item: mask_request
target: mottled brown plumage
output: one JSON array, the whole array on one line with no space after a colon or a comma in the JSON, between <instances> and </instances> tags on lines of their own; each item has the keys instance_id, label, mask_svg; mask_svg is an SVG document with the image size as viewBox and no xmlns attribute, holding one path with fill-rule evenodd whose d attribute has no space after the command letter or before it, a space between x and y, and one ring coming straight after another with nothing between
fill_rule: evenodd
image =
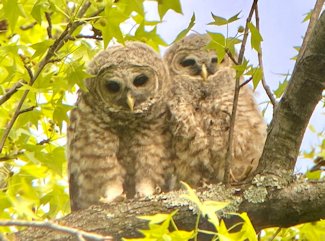
<instances>
[{"instance_id":1,"label":"mottled brown plumage","mask_svg":"<svg viewBox=\"0 0 325 241\"><path fill-rule=\"evenodd\" d=\"M166 103L163 99L168 97L170 82L168 76L168 71L160 57L150 48L139 42L127 42L125 46L117 46L111 47L99 53L89 64L88 71L93 77L86 79L86 85L89 92L80 90L76 108L71 113L71 122L68 131L68 166L71 202L72 211L100 202L110 202L121 196L131 197L151 195L166 186L165 180L170 159L169 153L170 147L170 136L167 130L166 121L168 114Z\"/></svg>"},{"instance_id":2,"label":"mottled brown plumage","mask_svg":"<svg viewBox=\"0 0 325 241\"><path fill-rule=\"evenodd\" d=\"M207 183L219 182L223 180L225 158L228 142L228 135L230 123L230 115L232 110L235 82L235 71L231 66L231 60L227 57L222 61L218 61L215 51L205 49L210 40L208 35L193 34L170 46L163 58L169 66L172 82L174 95L169 104L172 115L171 129L173 134L173 145L176 155L175 163L178 180L182 180L195 187ZM261 114L258 110L254 100L252 91L245 85L240 91L238 107L234 132L234 141L232 153L233 159L231 166L232 181L244 180L250 172L256 168L266 137L266 127Z\"/></svg>"}]
</instances>

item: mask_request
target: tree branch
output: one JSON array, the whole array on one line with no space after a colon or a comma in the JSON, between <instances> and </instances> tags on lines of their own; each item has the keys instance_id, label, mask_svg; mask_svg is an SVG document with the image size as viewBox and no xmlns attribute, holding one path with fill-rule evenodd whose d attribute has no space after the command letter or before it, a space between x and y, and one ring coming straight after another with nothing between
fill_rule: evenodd
<instances>
[{"instance_id":1,"label":"tree branch","mask_svg":"<svg viewBox=\"0 0 325 241\"><path fill-rule=\"evenodd\" d=\"M287 175L292 172L298 155L302 139L311 116L317 104L322 98L322 93L325 88L325 10L317 22L311 35L310 40L303 54L295 66L291 78L285 91L274 113L273 119L270 125L269 131L261 159L256 173L272 173L276 175Z\"/></svg>"},{"instance_id":2,"label":"tree branch","mask_svg":"<svg viewBox=\"0 0 325 241\"><path fill-rule=\"evenodd\" d=\"M23 85L27 83L26 82L22 80L23 81L19 81L12 86L0 99L0 106L6 102L6 101L10 99L13 94L17 92L19 88L23 86Z\"/></svg>"},{"instance_id":3,"label":"tree branch","mask_svg":"<svg viewBox=\"0 0 325 241\"><path fill-rule=\"evenodd\" d=\"M29 85L32 86L39 76L45 67L50 61L53 56L55 56L56 51L58 51L64 44L69 38L71 35L76 29L78 27L84 23L84 22L78 20L76 21L68 24L66 28L59 37L53 44L49 49L46 55L41 61L35 73L32 77L29 82ZM20 111L25 100L29 92L28 88L23 94L19 102L13 115L6 128L0 141L0 153L1 153L4 146L6 140L16 120L20 114ZM81 18L85 13L90 6L90 2L88 1L87 0L81 8L78 14L78 18Z\"/></svg>"},{"instance_id":4,"label":"tree branch","mask_svg":"<svg viewBox=\"0 0 325 241\"><path fill-rule=\"evenodd\" d=\"M324 5L325 0L317 0L313 9L312 12L309 23L307 28L306 33L304 37L303 42L300 49L299 53L297 57L297 63L303 55L304 53L311 36L312 32L319 17L321 11Z\"/></svg>"},{"instance_id":5,"label":"tree branch","mask_svg":"<svg viewBox=\"0 0 325 241\"><path fill-rule=\"evenodd\" d=\"M11 220L0 220L0 226L10 226L31 227L36 227L49 229L65 233L70 234L76 237L78 237L90 239L96 241L108 241L113 240L112 237L108 236L104 236L92 233L87 232L74 228L61 225L52 222L46 221L37 221Z\"/></svg>"},{"instance_id":6,"label":"tree branch","mask_svg":"<svg viewBox=\"0 0 325 241\"><path fill-rule=\"evenodd\" d=\"M273 106L273 108L276 108L277 104L277 102L272 92L266 82L264 73L264 69L262 53L262 48L260 43L258 54L258 59L259 65L261 69L262 73L262 80L261 78L262 85L271 102ZM260 31L259 21L259 17L258 4L256 4L255 8L255 12L256 28Z\"/></svg>"},{"instance_id":7,"label":"tree branch","mask_svg":"<svg viewBox=\"0 0 325 241\"><path fill-rule=\"evenodd\" d=\"M227 185L229 184L230 175L230 168L232 160L233 133L234 131L235 122L239 95L240 87L239 88L240 77L236 77L235 89L234 93L233 106L230 121L230 125L228 137L228 143L225 162L224 178L223 182ZM238 58L238 64L241 65L243 61L245 50L245 48L248 36L248 24L251 20L258 1L259 0L254 0L250 11L249 15L246 20L246 24L244 32L244 36L242 42L241 47Z\"/></svg>"},{"instance_id":8,"label":"tree branch","mask_svg":"<svg viewBox=\"0 0 325 241\"><path fill-rule=\"evenodd\" d=\"M211 185L208 189L202 188L197 191L198 197L202 200L230 201L231 203L221 215L224 216L228 212L247 212L257 232L263 228L277 226L286 227L306 222L315 221L325 218L325 199L323 193L325 193L325 187L324 182L316 183L310 183L303 180L299 180L284 188L274 190L260 183L258 185L245 186L227 189L222 185ZM193 230L196 223L196 207L190 202L180 197L185 191L179 191L159 195L144 199L132 200L125 200L124 202L94 206L88 208L71 214L59 220L60 224L64 225L68 224L75 227L104 235L108 235L112 236L114 240L119 240L123 237L135 238L142 235L136 230L143 229L147 229L147 222L135 217L143 215L152 215L158 213L170 213L178 209L177 214L173 217L178 227L183 230ZM58 240L63 241L72 240L71 235L58 233L52 230L32 229L22 231L16 234L16 241L50 241ZM230 224L239 221L232 218L225 220ZM200 225L200 229L206 229L207 223L203 221ZM264 198L260 194L262 189L266 191Z\"/></svg>"}]
</instances>

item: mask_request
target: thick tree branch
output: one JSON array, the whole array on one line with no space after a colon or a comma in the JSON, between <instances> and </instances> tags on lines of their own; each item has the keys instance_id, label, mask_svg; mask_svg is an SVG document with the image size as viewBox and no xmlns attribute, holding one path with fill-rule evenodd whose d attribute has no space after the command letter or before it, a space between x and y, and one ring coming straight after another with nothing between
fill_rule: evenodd
<instances>
[{"instance_id":1,"label":"thick tree branch","mask_svg":"<svg viewBox=\"0 0 325 241\"><path fill-rule=\"evenodd\" d=\"M325 198L323 194L325 191L325 187L324 183L310 183L303 181L298 181L284 188L272 190L267 187L253 185L248 188L227 189L223 186L219 185L213 186L208 189L200 189L197 193L201 200L228 200L233 203L228 207L228 211L247 212L257 232L263 228L275 226L286 227L309 221L315 221L325 218ZM94 206L71 214L58 221L62 225L66 225L91 232L95 232L100 234L113 236L114 240L121 240L122 237L137 237L141 236L137 230L142 229L147 229L147 225L146 221L135 218L141 215L149 215L159 213L170 213L175 210L179 210L174 217L175 222L179 228L187 230L194 230L196 219L196 208L189 202L179 197L180 192L171 192L171 193L159 195L151 198L139 200L127 200L121 203L116 203L109 205ZM58 240L62 241L75 240L72 236L64 233L59 233L51 230L37 229L33 228L21 232L16 235L16 241L22 240L27 241L50 241ZM201 229L206 229L207 223L203 222L199 225ZM260 194L264 187L266 194L263 198ZM229 223L236 221L229 219Z\"/></svg>"},{"instance_id":2,"label":"thick tree branch","mask_svg":"<svg viewBox=\"0 0 325 241\"><path fill-rule=\"evenodd\" d=\"M317 104L322 99L322 93L325 87L325 10L314 27L309 43L302 56L296 64L290 81L274 113L273 119L270 126L264 150L258 167L257 172L272 173L278 175L292 171L296 161L303 136L311 116Z\"/></svg>"}]
</instances>

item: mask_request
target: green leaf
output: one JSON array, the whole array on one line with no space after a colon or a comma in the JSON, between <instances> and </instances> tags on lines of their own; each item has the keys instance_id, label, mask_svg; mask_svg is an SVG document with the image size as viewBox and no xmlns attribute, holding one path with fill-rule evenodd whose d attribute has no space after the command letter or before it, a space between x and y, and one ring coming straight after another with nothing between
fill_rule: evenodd
<instances>
[{"instance_id":1,"label":"green leaf","mask_svg":"<svg viewBox=\"0 0 325 241\"><path fill-rule=\"evenodd\" d=\"M233 16L231 17L227 20L229 24L230 23L231 23L240 19L239 17L238 17L241 12L242 11L239 12Z\"/></svg>"},{"instance_id":2,"label":"green leaf","mask_svg":"<svg viewBox=\"0 0 325 241\"><path fill-rule=\"evenodd\" d=\"M236 78L240 78L249 67L248 66L248 62L245 58L243 62L241 65L235 65L231 66L236 70Z\"/></svg>"},{"instance_id":3,"label":"green leaf","mask_svg":"<svg viewBox=\"0 0 325 241\"><path fill-rule=\"evenodd\" d=\"M254 70L254 72L252 76L253 78L253 83L254 89L256 89L260 81L262 80L263 76L263 72L261 68L259 67L253 68Z\"/></svg>"},{"instance_id":4,"label":"green leaf","mask_svg":"<svg viewBox=\"0 0 325 241\"><path fill-rule=\"evenodd\" d=\"M35 51L33 55L32 54L32 58L35 58L40 56L41 57L47 52L49 48L54 42L54 40L52 39L47 39L49 40L45 40L41 42L31 45L30 47L34 49Z\"/></svg>"},{"instance_id":5,"label":"green leaf","mask_svg":"<svg viewBox=\"0 0 325 241\"><path fill-rule=\"evenodd\" d=\"M8 22L11 30L13 33L19 16L24 16L23 12L20 6L19 5L18 0L3 0L2 3L3 3L3 7L2 11L4 16L3 16Z\"/></svg>"},{"instance_id":6,"label":"green leaf","mask_svg":"<svg viewBox=\"0 0 325 241\"><path fill-rule=\"evenodd\" d=\"M251 44L252 48L256 50L258 52L260 51L261 41L262 43L263 39L259 31L252 23L248 23L248 26L250 30L251 34Z\"/></svg>"},{"instance_id":7,"label":"green leaf","mask_svg":"<svg viewBox=\"0 0 325 241\"><path fill-rule=\"evenodd\" d=\"M176 42L186 36L191 29L192 29L195 24L195 15L194 12L191 18L191 20L186 29L182 30L177 36L176 38L172 43Z\"/></svg>"},{"instance_id":8,"label":"green leaf","mask_svg":"<svg viewBox=\"0 0 325 241\"><path fill-rule=\"evenodd\" d=\"M182 10L180 2L180 0L158 0L158 12L161 20L164 17L168 10L172 10L178 13L182 14Z\"/></svg>"},{"instance_id":9,"label":"green leaf","mask_svg":"<svg viewBox=\"0 0 325 241\"><path fill-rule=\"evenodd\" d=\"M239 215L244 221L241 231L242 232L244 233L246 238L251 241L256 241L258 240L257 237L255 230L246 212L244 212Z\"/></svg>"},{"instance_id":10,"label":"green leaf","mask_svg":"<svg viewBox=\"0 0 325 241\"><path fill-rule=\"evenodd\" d=\"M238 12L238 13L228 19L218 16L217 16L212 13L211 14L214 20L214 22L211 22L207 24L209 25L213 25L220 26L228 24L238 20L239 19L238 17L241 12Z\"/></svg>"},{"instance_id":11,"label":"green leaf","mask_svg":"<svg viewBox=\"0 0 325 241\"><path fill-rule=\"evenodd\" d=\"M156 215L146 216L140 216L137 218L149 221L149 224L158 224L163 222L167 220L170 220L173 215L174 214L154 214Z\"/></svg>"},{"instance_id":12,"label":"green leaf","mask_svg":"<svg viewBox=\"0 0 325 241\"><path fill-rule=\"evenodd\" d=\"M223 34L217 33L208 32L209 36L211 37L211 41L208 43L207 48L210 49L214 49L216 52L219 64L223 59L226 54L226 39Z\"/></svg>"},{"instance_id":13,"label":"green leaf","mask_svg":"<svg viewBox=\"0 0 325 241\"><path fill-rule=\"evenodd\" d=\"M48 0L38 0L34 5L31 12L32 17L33 17L40 25L42 21L42 17L44 17L44 13L49 10L50 6L50 4Z\"/></svg>"},{"instance_id":14,"label":"green leaf","mask_svg":"<svg viewBox=\"0 0 325 241\"><path fill-rule=\"evenodd\" d=\"M283 82L279 82L278 88L274 91L275 96L277 97L275 98L280 98L284 92L287 86L288 82L287 77Z\"/></svg>"},{"instance_id":15,"label":"green leaf","mask_svg":"<svg viewBox=\"0 0 325 241\"><path fill-rule=\"evenodd\" d=\"M214 20L214 22L211 22L207 24L210 25L215 25L220 26L225 25L229 22L226 21L228 20L222 17L218 16L217 16L212 13L211 14Z\"/></svg>"},{"instance_id":16,"label":"green leaf","mask_svg":"<svg viewBox=\"0 0 325 241\"><path fill-rule=\"evenodd\" d=\"M305 175L307 179L312 180L319 180L321 178L322 174L323 171L321 170L316 170L318 171L314 171L310 172L312 171L307 171Z\"/></svg>"}]
</instances>

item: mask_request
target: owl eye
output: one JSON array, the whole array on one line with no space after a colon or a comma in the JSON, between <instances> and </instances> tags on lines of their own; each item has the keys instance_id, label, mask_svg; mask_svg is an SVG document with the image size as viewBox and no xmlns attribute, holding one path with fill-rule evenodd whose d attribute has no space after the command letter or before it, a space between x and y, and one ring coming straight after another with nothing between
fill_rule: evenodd
<instances>
[{"instance_id":1,"label":"owl eye","mask_svg":"<svg viewBox=\"0 0 325 241\"><path fill-rule=\"evenodd\" d=\"M120 84L114 81L110 80L111 81L107 81L105 84L106 87L108 91L112 92L110 93L115 93L119 92L120 88Z\"/></svg>"},{"instance_id":2,"label":"owl eye","mask_svg":"<svg viewBox=\"0 0 325 241\"><path fill-rule=\"evenodd\" d=\"M218 61L217 57L213 57L212 59L211 57L211 63L217 63Z\"/></svg>"},{"instance_id":3,"label":"owl eye","mask_svg":"<svg viewBox=\"0 0 325 241\"><path fill-rule=\"evenodd\" d=\"M145 74L141 74L136 77L135 78L133 81L134 86L139 87L145 85L149 79L148 76L145 75Z\"/></svg>"},{"instance_id":4,"label":"owl eye","mask_svg":"<svg viewBox=\"0 0 325 241\"><path fill-rule=\"evenodd\" d=\"M192 66L196 64L196 61L193 59L185 59L181 61L180 64L184 67Z\"/></svg>"}]
</instances>

